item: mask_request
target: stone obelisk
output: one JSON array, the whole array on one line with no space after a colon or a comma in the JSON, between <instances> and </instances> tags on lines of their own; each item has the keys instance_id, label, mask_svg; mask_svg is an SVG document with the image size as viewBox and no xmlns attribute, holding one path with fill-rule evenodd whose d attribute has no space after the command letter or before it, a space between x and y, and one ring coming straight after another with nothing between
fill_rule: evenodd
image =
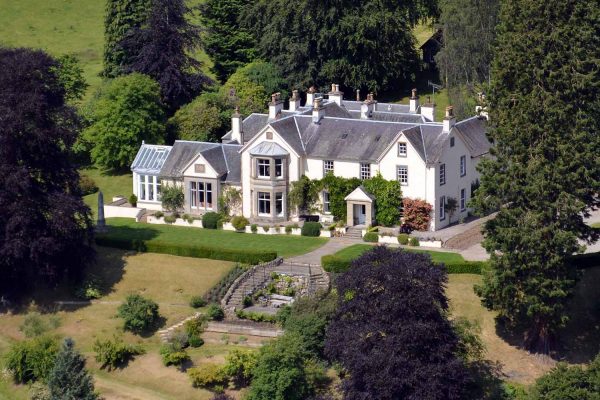
<instances>
[{"instance_id":1,"label":"stone obelisk","mask_svg":"<svg viewBox=\"0 0 600 400\"><path fill-rule=\"evenodd\" d=\"M107 228L105 223L104 210L104 206L103 195L102 191L99 191L98 196L98 208L97 215L96 232L106 232Z\"/></svg>"}]
</instances>

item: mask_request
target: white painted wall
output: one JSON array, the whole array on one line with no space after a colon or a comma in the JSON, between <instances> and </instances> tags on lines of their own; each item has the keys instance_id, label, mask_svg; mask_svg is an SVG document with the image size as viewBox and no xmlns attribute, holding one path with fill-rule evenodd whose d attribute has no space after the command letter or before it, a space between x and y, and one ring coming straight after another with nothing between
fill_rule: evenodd
<instances>
[{"instance_id":1,"label":"white painted wall","mask_svg":"<svg viewBox=\"0 0 600 400\"><path fill-rule=\"evenodd\" d=\"M203 156L199 154L186 168L183 172L183 176L188 177L193 177L204 178L215 179L219 177L216 171L210 165ZM205 164L205 173L199 173L195 172L195 164Z\"/></svg>"}]
</instances>

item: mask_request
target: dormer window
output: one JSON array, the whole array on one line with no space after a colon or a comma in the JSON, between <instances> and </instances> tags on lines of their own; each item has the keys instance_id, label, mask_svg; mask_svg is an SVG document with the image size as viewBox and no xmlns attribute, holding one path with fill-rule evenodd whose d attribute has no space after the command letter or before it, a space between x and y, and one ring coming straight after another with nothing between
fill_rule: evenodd
<instances>
[{"instance_id":1,"label":"dormer window","mask_svg":"<svg viewBox=\"0 0 600 400\"><path fill-rule=\"evenodd\" d=\"M401 157L406 157L407 155L407 144L403 142L399 143L398 144L398 156Z\"/></svg>"},{"instance_id":2,"label":"dormer window","mask_svg":"<svg viewBox=\"0 0 600 400\"><path fill-rule=\"evenodd\" d=\"M270 178L270 160L268 159L263 159L259 158L258 160L257 158L257 167L258 177L263 178Z\"/></svg>"}]
</instances>

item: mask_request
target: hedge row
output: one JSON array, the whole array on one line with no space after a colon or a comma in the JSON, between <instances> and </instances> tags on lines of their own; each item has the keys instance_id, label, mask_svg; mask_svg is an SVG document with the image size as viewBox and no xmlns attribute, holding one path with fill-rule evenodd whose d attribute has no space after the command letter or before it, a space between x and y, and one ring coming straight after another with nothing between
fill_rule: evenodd
<instances>
[{"instance_id":1,"label":"hedge row","mask_svg":"<svg viewBox=\"0 0 600 400\"><path fill-rule=\"evenodd\" d=\"M461 262L445 263L448 274L481 274L487 266L487 262L477 261L476 262L470 261L463 261ZM324 270L333 273L341 273L346 271L350 266L352 260L350 260L333 255L326 255L321 258L321 263Z\"/></svg>"},{"instance_id":2,"label":"hedge row","mask_svg":"<svg viewBox=\"0 0 600 400\"><path fill-rule=\"evenodd\" d=\"M104 236L99 236L95 238L97 245L142 252L150 252L168 254L179 256L230 261L253 265L274 260L277 256L277 253L273 251L256 251L216 248L201 246L189 245L181 243L176 244L157 241L145 241L137 239L131 239L115 238Z\"/></svg>"}]
</instances>

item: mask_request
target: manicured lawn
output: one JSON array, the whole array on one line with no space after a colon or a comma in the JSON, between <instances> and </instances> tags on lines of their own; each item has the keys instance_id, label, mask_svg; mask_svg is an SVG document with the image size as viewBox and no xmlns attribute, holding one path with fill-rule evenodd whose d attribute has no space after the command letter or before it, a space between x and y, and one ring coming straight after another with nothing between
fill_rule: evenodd
<instances>
[{"instance_id":1,"label":"manicured lawn","mask_svg":"<svg viewBox=\"0 0 600 400\"><path fill-rule=\"evenodd\" d=\"M168 368L163 366L158 352L160 341L156 333L148 337L142 337L122 332L122 319L115 317L119 305L129 293L140 293L156 301L159 305L159 312L165 319L165 326L171 326L197 311L188 306L191 295L201 295L214 285L233 267L234 263L202 259L186 258L160 254L135 254L113 249L98 247L97 263L87 272L101 278L106 288L106 294L99 300L87 305L61 306L55 305L54 301L72 299L65 287L57 291L36 293L32 301L44 307L60 318L61 325L53 332L63 337L69 336L75 340L77 348L87 357L88 366L95 376L97 389L108 399L133 399L148 400L193 398L208 400L213 396L207 390L193 389L186 374L172 367ZM147 351L145 355L138 357L125 368L110 372L101 370L95 361L92 346L97 338L110 338L115 334L123 334L125 341L132 343L141 343ZM204 346L188 351L195 365L207 362L222 363L228 350L241 346L233 335L229 344L207 338ZM0 315L0 369L5 354L13 341L25 339L19 329L25 315L25 311L21 313ZM13 385L8 377L0 373L0 399L28 399L26 387Z\"/></svg>"},{"instance_id":2,"label":"manicured lawn","mask_svg":"<svg viewBox=\"0 0 600 400\"><path fill-rule=\"evenodd\" d=\"M464 258L458 253L423 250L411 249L405 249L403 250L429 254L434 262L441 263L459 262L464 261ZM368 244L356 244L345 248L335 253L335 255L346 260L351 260L356 258L369 249L373 248L373 246Z\"/></svg>"},{"instance_id":3,"label":"manicured lawn","mask_svg":"<svg viewBox=\"0 0 600 400\"><path fill-rule=\"evenodd\" d=\"M324 238L283 235L265 235L238 233L229 231L182 227L166 225L160 225L137 223L133 219L117 218L109 218L106 223L110 226L109 236L124 239L134 239L148 241L156 240L165 243L208 246L220 249L231 249L261 251L276 251L279 256L286 257L307 253L325 244L328 239Z\"/></svg>"},{"instance_id":4,"label":"manicured lawn","mask_svg":"<svg viewBox=\"0 0 600 400\"><path fill-rule=\"evenodd\" d=\"M117 195L122 195L128 198L132 193L132 173L116 174L112 174L106 173L96 168L91 167L79 170L81 175L86 175L94 180L99 189L103 192L104 200L105 204L111 202L113 197ZM83 197L85 202L91 209L95 216L96 215L97 209L97 203L98 193L94 193Z\"/></svg>"}]
</instances>

